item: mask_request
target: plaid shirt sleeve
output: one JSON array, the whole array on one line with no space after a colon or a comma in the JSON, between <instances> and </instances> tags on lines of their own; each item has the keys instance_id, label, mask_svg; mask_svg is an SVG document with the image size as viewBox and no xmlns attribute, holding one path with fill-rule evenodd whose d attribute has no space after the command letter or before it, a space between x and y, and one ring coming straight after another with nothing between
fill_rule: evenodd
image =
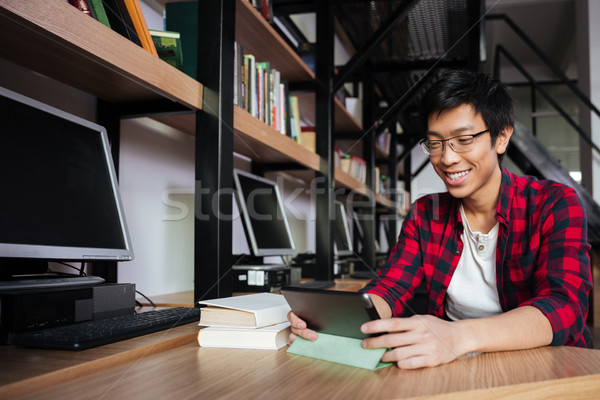
<instances>
[{"instance_id":1,"label":"plaid shirt sleeve","mask_svg":"<svg viewBox=\"0 0 600 400\"><path fill-rule=\"evenodd\" d=\"M588 293L592 286L592 281L588 251L590 247L587 241L587 221L585 212L575 191L554 182L549 188L546 195L537 200L536 210L539 210L539 215L533 214L531 219L539 221L539 237L530 241L539 240L539 247L532 244L532 247L537 247L537 256L535 260L533 296L521 302L519 306L529 305L538 308L550 321L553 331L552 345L568 345L585 346L582 334L588 309Z\"/></svg>"}]
</instances>

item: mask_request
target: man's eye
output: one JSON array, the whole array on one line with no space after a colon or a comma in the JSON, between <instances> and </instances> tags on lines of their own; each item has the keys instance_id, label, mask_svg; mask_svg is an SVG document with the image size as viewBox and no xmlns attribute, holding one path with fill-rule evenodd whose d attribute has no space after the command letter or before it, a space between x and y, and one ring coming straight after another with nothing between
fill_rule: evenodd
<instances>
[{"instance_id":1,"label":"man's eye","mask_svg":"<svg viewBox=\"0 0 600 400\"><path fill-rule=\"evenodd\" d=\"M461 144L470 144L473 140L472 136L467 138L458 138L458 143Z\"/></svg>"},{"instance_id":2,"label":"man's eye","mask_svg":"<svg viewBox=\"0 0 600 400\"><path fill-rule=\"evenodd\" d=\"M434 148L439 148L441 146L441 142L437 141L430 141L429 144L429 148L436 149Z\"/></svg>"}]
</instances>

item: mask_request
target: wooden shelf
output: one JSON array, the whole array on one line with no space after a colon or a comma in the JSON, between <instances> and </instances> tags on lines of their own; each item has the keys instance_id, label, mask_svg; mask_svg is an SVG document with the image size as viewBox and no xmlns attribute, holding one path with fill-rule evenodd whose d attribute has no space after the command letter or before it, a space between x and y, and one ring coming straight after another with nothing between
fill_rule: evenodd
<instances>
[{"instance_id":1,"label":"wooden shelf","mask_svg":"<svg viewBox=\"0 0 600 400\"><path fill-rule=\"evenodd\" d=\"M0 57L111 102L130 102L169 99L192 109L202 109L203 85L159 59L64 1L32 0L3 0L0 5Z\"/></svg>"},{"instance_id":2,"label":"wooden shelf","mask_svg":"<svg viewBox=\"0 0 600 400\"><path fill-rule=\"evenodd\" d=\"M247 156L259 163L281 163L296 162L314 171L319 170L320 158L317 154L277 131L263 122L251 116L249 113L237 106L234 106L234 150L239 153Z\"/></svg>"},{"instance_id":3,"label":"wooden shelf","mask_svg":"<svg viewBox=\"0 0 600 400\"><path fill-rule=\"evenodd\" d=\"M244 53L254 55L257 61L270 61L271 67L280 71L282 79L294 82L311 81L315 79L315 75L297 54L281 37L250 3L245 0L236 0L236 41L242 45ZM358 132L362 130L361 124L356 121L336 97L334 102L335 122L335 130L343 132ZM314 121L315 107L315 98L314 93L291 94L298 96L302 118L309 121Z\"/></svg>"}]
</instances>

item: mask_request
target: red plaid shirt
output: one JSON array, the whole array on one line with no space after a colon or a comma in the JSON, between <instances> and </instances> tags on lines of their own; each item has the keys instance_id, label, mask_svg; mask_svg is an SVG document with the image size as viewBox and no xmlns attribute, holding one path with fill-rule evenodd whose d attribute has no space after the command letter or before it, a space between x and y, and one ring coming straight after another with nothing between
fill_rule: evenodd
<instances>
[{"instance_id":1,"label":"red plaid shirt","mask_svg":"<svg viewBox=\"0 0 600 400\"><path fill-rule=\"evenodd\" d=\"M496 281L501 306L504 311L527 305L536 307L549 319L553 330L553 345L571 345L585 347L586 343L582 335L588 310L588 293L592 285L588 251L586 214L574 189L552 181L539 181L533 177L519 177L502 168L502 179L496 215L499 227L496 255ZM388 262L363 291L377 294L388 302L394 316L402 316L406 304L413 296L415 290L424 278L427 294L427 313L440 317L445 317L445 298L448 286L460 259L463 248L461 237L463 225L459 210L460 201L445 192L421 197L413 205L403 224L402 230Z\"/></svg>"}]
</instances>

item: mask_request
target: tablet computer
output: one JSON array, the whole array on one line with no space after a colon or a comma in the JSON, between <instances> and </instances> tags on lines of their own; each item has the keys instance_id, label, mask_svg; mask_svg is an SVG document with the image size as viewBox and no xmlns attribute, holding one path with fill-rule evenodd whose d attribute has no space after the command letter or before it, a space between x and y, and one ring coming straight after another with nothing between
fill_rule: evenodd
<instances>
[{"instance_id":1,"label":"tablet computer","mask_svg":"<svg viewBox=\"0 0 600 400\"><path fill-rule=\"evenodd\" d=\"M361 339L372 336L361 332L360 328L362 324L374 319L380 318L368 294L364 293L338 291L297 287L285 287L280 290L293 312L307 323L308 328L324 333Z\"/></svg>"}]
</instances>

